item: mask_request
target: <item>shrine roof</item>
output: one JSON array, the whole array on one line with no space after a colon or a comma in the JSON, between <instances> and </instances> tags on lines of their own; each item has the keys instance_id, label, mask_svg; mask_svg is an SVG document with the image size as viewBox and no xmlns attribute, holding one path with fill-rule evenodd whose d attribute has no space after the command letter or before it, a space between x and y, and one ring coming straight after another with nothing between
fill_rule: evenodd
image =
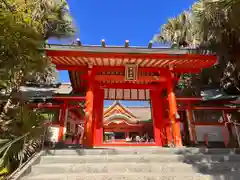
<instances>
[{"instance_id":1,"label":"shrine roof","mask_svg":"<svg viewBox=\"0 0 240 180\"><path fill-rule=\"evenodd\" d=\"M68 96L72 92L72 88L70 83L62 83L46 85L32 84L28 83L25 85L20 86L19 91L20 92L13 93L14 98L17 98L27 101L44 100L43 101L47 100L51 100L54 96ZM4 91L0 91L0 99L3 99L8 98L9 94L8 93Z\"/></svg>"},{"instance_id":2,"label":"shrine roof","mask_svg":"<svg viewBox=\"0 0 240 180\"><path fill-rule=\"evenodd\" d=\"M67 95L71 93L72 89L71 84L68 84L64 83L62 84L61 84L57 87L47 87L27 86L20 86L20 91L22 95L22 96L37 97L51 97L55 95Z\"/></svg>"},{"instance_id":3,"label":"shrine roof","mask_svg":"<svg viewBox=\"0 0 240 180\"><path fill-rule=\"evenodd\" d=\"M152 54L156 53L175 54L186 54L190 51L192 51L195 49L186 49L188 48L177 49L162 47L152 47L152 48L137 46L123 47L125 46L105 46L105 47L98 45L86 45L82 46L74 45L70 45L52 44L47 44L45 48L44 49L48 51L69 51L85 52L100 53L126 53L135 54L133 53L142 54Z\"/></svg>"},{"instance_id":4,"label":"shrine roof","mask_svg":"<svg viewBox=\"0 0 240 180\"><path fill-rule=\"evenodd\" d=\"M171 66L175 68L198 69L210 67L216 63L216 55L201 55L194 53L195 49L186 49L158 48L154 48L150 46L146 47L131 47L125 44L125 46L106 46L105 44L101 46L93 46L71 45L52 45L50 44L45 46L46 53L51 59L53 63L57 65L57 67L70 66L86 66L90 65L97 66L123 66L127 63L134 63L138 65L138 67L153 67L162 68Z\"/></svg>"},{"instance_id":5,"label":"shrine roof","mask_svg":"<svg viewBox=\"0 0 240 180\"><path fill-rule=\"evenodd\" d=\"M151 108L149 107L142 107L138 106L134 107L127 107L123 105L123 104L118 101L115 101L112 105L108 107L104 107L104 114L112 109L113 109L117 106L121 106L126 112L123 112L123 114L125 113L129 113L133 115L136 119L138 121L149 121L147 120L151 119Z\"/></svg>"},{"instance_id":6,"label":"shrine roof","mask_svg":"<svg viewBox=\"0 0 240 180\"><path fill-rule=\"evenodd\" d=\"M149 121L147 120L152 119L151 114L151 108L149 107L127 107L129 111L133 113L137 118L139 121Z\"/></svg>"}]
</instances>

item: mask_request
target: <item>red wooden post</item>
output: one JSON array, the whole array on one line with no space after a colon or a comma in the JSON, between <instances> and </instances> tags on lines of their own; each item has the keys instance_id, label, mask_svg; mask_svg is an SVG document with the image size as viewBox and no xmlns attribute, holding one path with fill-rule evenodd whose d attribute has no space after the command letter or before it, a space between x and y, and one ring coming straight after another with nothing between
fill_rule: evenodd
<instances>
[{"instance_id":1,"label":"red wooden post","mask_svg":"<svg viewBox=\"0 0 240 180\"><path fill-rule=\"evenodd\" d=\"M178 112L177 111L177 104L175 94L173 89L173 85L172 76L170 72L167 81L167 90L168 94L169 108L169 117L172 124L172 128L174 139L175 146L182 146L182 141L180 127L180 122L176 120L176 116Z\"/></svg>"},{"instance_id":2,"label":"red wooden post","mask_svg":"<svg viewBox=\"0 0 240 180\"><path fill-rule=\"evenodd\" d=\"M96 99L94 99L94 122L95 120L94 127L94 145L97 146L101 145L103 142L103 115L104 97L104 90L102 89L98 89L94 92L96 92Z\"/></svg>"},{"instance_id":3,"label":"red wooden post","mask_svg":"<svg viewBox=\"0 0 240 180\"><path fill-rule=\"evenodd\" d=\"M94 123L93 128L93 134L94 138L93 136L93 142L94 140L93 144L96 145L97 138L96 133L97 135L97 128L98 118L99 120L98 116L99 98L98 88L95 87L94 89L94 93L95 97L94 95L93 108L93 119Z\"/></svg>"},{"instance_id":4,"label":"red wooden post","mask_svg":"<svg viewBox=\"0 0 240 180\"><path fill-rule=\"evenodd\" d=\"M85 114L84 131L83 146L87 148L89 148L93 147L93 101L94 97L93 90L94 86L93 84L92 71L90 68L88 71L89 80L88 78L88 88L86 94L86 107Z\"/></svg>"},{"instance_id":5,"label":"red wooden post","mask_svg":"<svg viewBox=\"0 0 240 180\"><path fill-rule=\"evenodd\" d=\"M166 141L166 134L164 130L164 121L163 106L164 108L163 103L163 99L161 95L162 92L161 91L157 91L157 96L158 94L157 98L158 96L157 111L158 123L160 130L160 136L162 144L163 146L164 144L165 139Z\"/></svg>"},{"instance_id":6,"label":"red wooden post","mask_svg":"<svg viewBox=\"0 0 240 180\"><path fill-rule=\"evenodd\" d=\"M65 123L66 117L67 103L65 100L62 108L60 112L59 128L58 137L58 141L62 141L63 140L64 130Z\"/></svg>"},{"instance_id":7,"label":"red wooden post","mask_svg":"<svg viewBox=\"0 0 240 180\"><path fill-rule=\"evenodd\" d=\"M187 114L187 118L188 124L190 131L191 141L195 144L197 144L197 138L195 126L193 117L193 113L190 102L189 100L187 103L187 111L186 109Z\"/></svg>"},{"instance_id":8,"label":"red wooden post","mask_svg":"<svg viewBox=\"0 0 240 180\"><path fill-rule=\"evenodd\" d=\"M173 143L173 141L172 128L171 123L169 117L167 117L167 114L169 114L168 101L165 101L165 99L161 99L163 100L163 117L164 125L166 140L166 145L171 146Z\"/></svg>"},{"instance_id":9,"label":"red wooden post","mask_svg":"<svg viewBox=\"0 0 240 180\"><path fill-rule=\"evenodd\" d=\"M171 146L172 142L173 144L172 139L173 141L172 135L171 122L170 124L169 119L166 119L164 120L168 122L165 122L165 126L166 136L167 145L170 146Z\"/></svg>"},{"instance_id":10,"label":"red wooden post","mask_svg":"<svg viewBox=\"0 0 240 180\"><path fill-rule=\"evenodd\" d=\"M162 136L161 131L162 131L161 124L163 122L161 118L158 118L162 116L162 108L159 102L160 98L160 93L157 91L150 91L150 95L152 106L152 112L153 126L154 136L156 145L162 146L163 144L162 140Z\"/></svg>"}]
</instances>

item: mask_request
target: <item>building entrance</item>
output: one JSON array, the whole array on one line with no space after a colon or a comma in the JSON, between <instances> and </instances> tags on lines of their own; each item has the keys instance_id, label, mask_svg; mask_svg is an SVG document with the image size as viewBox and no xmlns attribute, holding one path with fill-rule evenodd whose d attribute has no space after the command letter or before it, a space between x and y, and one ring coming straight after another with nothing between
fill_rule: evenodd
<instances>
[{"instance_id":1,"label":"building entrance","mask_svg":"<svg viewBox=\"0 0 240 180\"><path fill-rule=\"evenodd\" d=\"M152 143L154 142L154 132L151 109L149 101L111 101L109 106L109 101L105 101L108 105L104 106L103 125L103 129L104 136L103 143L141 143L141 144Z\"/></svg>"},{"instance_id":2,"label":"building entrance","mask_svg":"<svg viewBox=\"0 0 240 180\"><path fill-rule=\"evenodd\" d=\"M106 46L105 41L102 41L102 46L81 46L81 42L79 46L57 45L49 45L45 47L46 54L56 66L58 70L68 70L73 90L72 94L75 96L81 96L85 98L84 134L83 143L84 147L90 148L94 146L99 146L103 145L104 128L103 127L103 100L150 100L151 103L154 138L156 146L164 146L164 137L168 142L172 142L176 146L182 146L182 142L180 126L178 111L174 88L181 74L188 73L198 73L203 68L209 67L216 63L216 56L212 55L207 55L189 54L189 50L183 49L181 50L153 48L151 42L148 47L144 48L129 47L129 41L126 41L124 47L118 47ZM58 138L62 139L64 132L64 119L66 115L67 105L66 100L61 108L61 118ZM168 118L164 117L163 109L168 109ZM164 131L168 132L171 126L171 133L164 133ZM165 97L161 95L165 92Z\"/></svg>"}]
</instances>

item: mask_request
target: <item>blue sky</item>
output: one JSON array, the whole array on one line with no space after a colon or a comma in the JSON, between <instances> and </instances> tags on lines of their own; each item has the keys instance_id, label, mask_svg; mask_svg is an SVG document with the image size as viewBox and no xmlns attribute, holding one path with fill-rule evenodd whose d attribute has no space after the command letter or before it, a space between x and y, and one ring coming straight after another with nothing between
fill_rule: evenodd
<instances>
[{"instance_id":1,"label":"blue sky","mask_svg":"<svg viewBox=\"0 0 240 180\"><path fill-rule=\"evenodd\" d=\"M130 40L130 45L139 46L147 46L148 42L152 39L153 35L158 32L162 24L166 23L168 18L174 17L183 11L189 9L191 5L196 1L194 0L68 0L69 5L74 24L77 29L76 36L80 38L83 44L96 45L100 44L101 39L105 39L106 43L112 45L123 45L125 40ZM62 82L69 82L68 72L60 72L59 79ZM54 43L62 43L59 41L54 41Z\"/></svg>"}]
</instances>

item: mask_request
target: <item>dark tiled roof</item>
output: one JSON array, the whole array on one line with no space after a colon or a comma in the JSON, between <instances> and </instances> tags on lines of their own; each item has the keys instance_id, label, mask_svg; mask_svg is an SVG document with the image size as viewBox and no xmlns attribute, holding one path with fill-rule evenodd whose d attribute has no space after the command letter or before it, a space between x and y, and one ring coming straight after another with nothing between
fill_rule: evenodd
<instances>
[{"instance_id":1,"label":"dark tiled roof","mask_svg":"<svg viewBox=\"0 0 240 180\"><path fill-rule=\"evenodd\" d=\"M230 102L238 104L239 102L240 96L238 95L229 95L225 93L219 89L218 88L216 89L209 89L202 91L201 95L203 99L203 101L217 101L222 100L228 102Z\"/></svg>"},{"instance_id":2,"label":"dark tiled roof","mask_svg":"<svg viewBox=\"0 0 240 180\"><path fill-rule=\"evenodd\" d=\"M46 98L50 98L55 95L67 95L71 93L72 89L71 84L62 84L58 87L42 87L26 86L22 86L20 87L20 91L21 97L25 99L34 98L41 98L39 97Z\"/></svg>"}]
</instances>

